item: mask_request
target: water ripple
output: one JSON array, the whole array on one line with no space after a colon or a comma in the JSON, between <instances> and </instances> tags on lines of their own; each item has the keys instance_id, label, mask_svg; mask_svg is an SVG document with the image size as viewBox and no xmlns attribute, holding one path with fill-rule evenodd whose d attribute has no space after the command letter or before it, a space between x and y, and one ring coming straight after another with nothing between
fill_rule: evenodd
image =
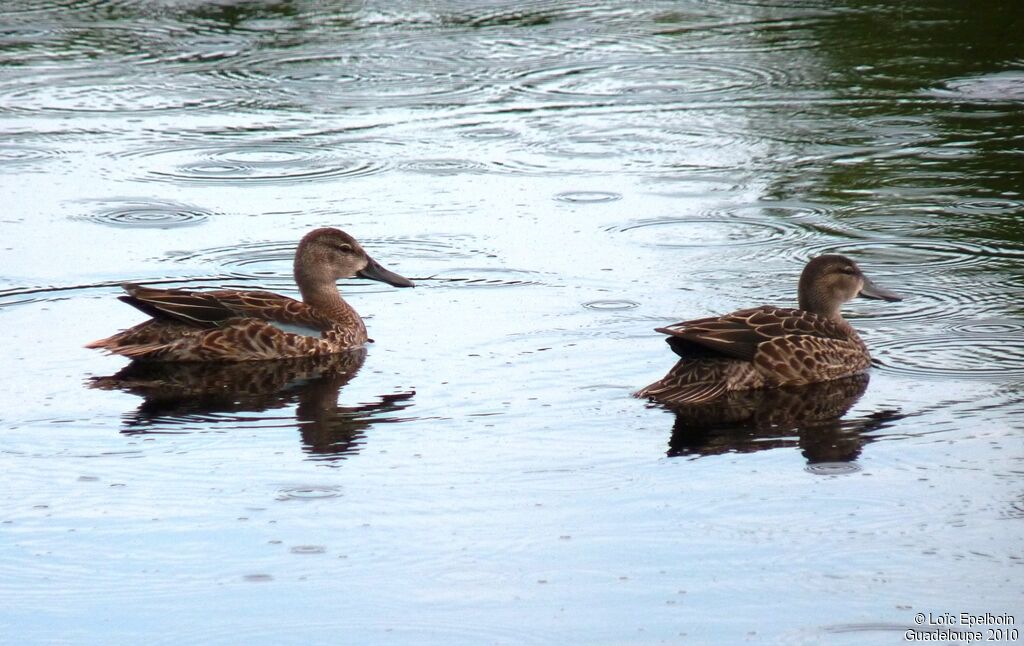
<instances>
[{"instance_id":1,"label":"water ripple","mask_svg":"<svg viewBox=\"0 0 1024 646\"><path fill-rule=\"evenodd\" d=\"M477 288L510 287L540 285L545 283L537 278L540 272L502 268L477 267L453 267L442 272L434 273L429 277L427 285L448 288L452 287ZM496 274L488 278L487 274Z\"/></svg>"},{"instance_id":2,"label":"water ripple","mask_svg":"<svg viewBox=\"0 0 1024 646\"><path fill-rule=\"evenodd\" d=\"M950 235L963 226L990 226L1002 223L1012 226L1024 211L1024 202L1014 200L990 198L958 199L944 203L933 197L926 200L904 202L896 204L859 204L837 209L836 215L843 223L866 233L885 234L901 236L912 230L917 237L929 236L933 238L939 238ZM979 215L985 220L978 220Z\"/></svg>"},{"instance_id":3,"label":"water ripple","mask_svg":"<svg viewBox=\"0 0 1024 646\"><path fill-rule=\"evenodd\" d=\"M614 98L618 101L675 101L682 97L698 95L731 94L768 86L778 80L779 73L770 69L708 61L692 62L680 62L676 60L660 62L648 60L607 65L583 65L531 70L520 75L518 90L526 94L553 98L562 97L597 100Z\"/></svg>"},{"instance_id":4,"label":"water ripple","mask_svg":"<svg viewBox=\"0 0 1024 646\"><path fill-rule=\"evenodd\" d=\"M773 0L708 0L710 3L727 6L761 7L768 9L776 9L779 5ZM833 6L830 0L788 0L785 5L787 8L796 9L827 9Z\"/></svg>"},{"instance_id":5,"label":"water ripple","mask_svg":"<svg viewBox=\"0 0 1024 646\"><path fill-rule=\"evenodd\" d=\"M335 49L319 52L306 50L302 56L292 57L275 51L262 58L252 57L235 63L244 69L246 75L262 75L271 90L304 105L316 105L318 109L387 105L411 105L442 102L448 104L466 101L481 94L487 86L484 79L476 77L472 70L463 66L456 72L447 54L437 55L431 50L416 50L414 56L403 56L393 49L383 49L379 43L366 42L367 50L356 54L339 54ZM415 41L415 34L408 38Z\"/></svg>"},{"instance_id":6,"label":"water ripple","mask_svg":"<svg viewBox=\"0 0 1024 646\"><path fill-rule=\"evenodd\" d=\"M804 262L820 254L835 253L849 256L870 263L886 264L907 269L926 269L932 272L936 267L949 268L962 268L990 264L995 258L1024 259L1024 250L1005 246L998 247L963 241L913 238L887 238L860 240L833 240L811 243L794 250L794 256Z\"/></svg>"},{"instance_id":7,"label":"water ripple","mask_svg":"<svg viewBox=\"0 0 1024 646\"><path fill-rule=\"evenodd\" d=\"M136 3L132 0L114 0L110 2L102 0L26 0L22 2L14 3L10 8L4 7L5 13L25 14L40 13L51 13L56 9L65 12L79 12L94 11L99 7L104 7L111 12L125 11Z\"/></svg>"},{"instance_id":8,"label":"water ripple","mask_svg":"<svg viewBox=\"0 0 1024 646\"><path fill-rule=\"evenodd\" d=\"M272 242L245 242L233 245L190 251L176 252L169 254L166 261L211 264L221 267L246 267L245 271L233 272L232 275L245 278L277 277L284 279L291 279L293 262L296 246L295 242L270 241Z\"/></svg>"},{"instance_id":9,"label":"water ripple","mask_svg":"<svg viewBox=\"0 0 1024 646\"><path fill-rule=\"evenodd\" d=\"M812 232L792 222L734 218L715 220L696 217L666 217L637 220L627 225L611 227L607 231L626 233L643 243L653 246L662 247L690 248L754 246L775 245L785 242L792 242L809 237Z\"/></svg>"},{"instance_id":10,"label":"water ripple","mask_svg":"<svg viewBox=\"0 0 1024 646\"><path fill-rule=\"evenodd\" d=\"M174 262L197 262L228 267L240 267L263 266L262 269L249 270L248 276L283 275L291 276L291 266L300 233L296 233L296 241L272 241L240 243L235 245L179 252L170 255L167 259ZM487 252L480 250L464 250L455 244L458 240L457 236L421 238L412 236L396 237L377 237L361 238L359 243L373 254L379 249L382 256L408 258L471 258Z\"/></svg>"},{"instance_id":11,"label":"water ripple","mask_svg":"<svg viewBox=\"0 0 1024 646\"><path fill-rule=\"evenodd\" d=\"M458 134L469 139L485 140L488 141L493 140L512 139L520 136L516 131L510 128L477 123L466 124L459 127Z\"/></svg>"},{"instance_id":12,"label":"water ripple","mask_svg":"<svg viewBox=\"0 0 1024 646\"><path fill-rule=\"evenodd\" d=\"M996 215L1006 215L1019 216L1024 209L1024 201L992 198L980 198L976 199L961 199L952 204L950 208L955 212L972 215L977 214L989 216Z\"/></svg>"},{"instance_id":13,"label":"water ripple","mask_svg":"<svg viewBox=\"0 0 1024 646\"><path fill-rule=\"evenodd\" d=\"M102 208L92 213L76 216L77 219L118 227L143 228L166 228L199 224L211 217L209 212L194 206L170 201L137 199L124 198L124 199L101 201Z\"/></svg>"},{"instance_id":14,"label":"water ripple","mask_svg":"<svg viewBox=\"0 0 1024 646\"><path fill-rule=\"evenodd\" d=\"M534 272L486 267L451 267L451 261L455 259L484 259L494 257L488 251L477 248L465 248L460 236L362 238L360 242L370 253L386 266L396 268L406 260L414 260L418 271L423 272L426 278L414 276L414 280L425 281L424 286L434 285L463 286L488 286L537 284L536 280L517 277L521 273L532 276ZM262 241L173 253L162 259L168 262L211 265L223 270L218 280L237 279L248 283L255 282L264 288L274 290L295 290L292 265L297 242L289 241ZM373 282L353 279L339 283L347 291L371 292L388 289ZM436 272L429 271L432 264L441 266L441 270ZM488 277L481 274L498 273L502 277ZM252 289L251 284L242 287Z\"/></svg>"},{"instance_id":15,"label":"water ripple","mask_svg":"<svg viewBox=\"0 0 1024 646\"><path fill-rule=\"evenodd\" d=\"M285 293L296 290L293 273L293 265L296 243L289 241L273 241L269 242L249 242L226 246L169 254L164 260L179 263L197 263L216 267L218 271L218 286L223 288L262 289ZM360 283L354 283L353 287L361 287Z\"/></svg>"},{"instance_id":16,"label":"water ripple","mask_svg":"<svg viewBox=\"0 0 1024 646\"><path fill-rule=\"evenodd\" d=\"M619 300L608 299L604 300L596 300L583 303L583 307L589 309L607 311L619 311L633 309L639 307L639 303L629 300Z\"/></svg>"},{"instance_id":17,"label":"water ripple","mask_svg":"<svg viewBox=\"0 0 1024 646\"><path fill-rule=\"evenodd\" d=\"M29 167L41 164L64 155L62 151L50 148L29 145L13 144L0 144L0 167Z\"/></svg>"},{"instance_id":18,"label":"water ripple","mask_svg":"<svg viewBox=\"0 0 1024 646\"><path fill-rule=\"evenodd\" d=\"M760 203L719 206L701 211L701 215L708 218L725 220L736 218L784 220L795 218L808 222L830 222L835 213L834 209L830 206L808 202L787 203L783 202L758 202Z\"/></svg>"},{"instance_id":19,"label":"water ripple","mask_svg":"<svg viewBox=\"0 0 1024 646\"><path fill-rule=\"evenodd\" d=\"M804 467L806 471L815 475L831 476L842 475L846 475L861 471L860 465L852 461L850 462L829 462L811 463Z\"/></svg>"},{"instance_id":20,"label":"water ripple","mask_svg":"<svg viewBox=\"0 0 1024 646\"><path fill-rule=\"evenodd\" d=\"M1018 102L1024 100L1024 73L1018 70L1003 72L950 80L946 82L945 88L933 90L932 94L937 97L963 101L973 101Z\"/></svg>"},{"instance_id":21,"label":"water ripple","mask_svg":"<svg viewBox=\"0 0 1024 646\"><path fill-rule=\"evenodd\" d=\"M549 172L565 173L567 167L561 158L570 158L578 162L582 159L607 162L594 170L616 173L635 172L647 175L664 173L672 180L678 180L683 172L690 177L717 172L722 169L732 170L749 162L749 148L757 145L749 132L742 129L720 112L690 111L684 119L658 119L649 126L637 123L641 117L631 114L624 116L625 122L613 127L595 128L594 122L576 119L563 122L557 137L545 132L524 134L524 147L528 153L544 156L539 158Z\"/></svg>"},{"instance_id":22,"label":"water ripple","mask_svg":"<svg viewBox=\"0 0 1024 646\"><path fill-rule=\"evenodd\" d=\"M399 163L398 167L405 170L435 175L446 175L478 172L484 172L489 168L486 164L464 159L422 159Z\"/></svg>"},{"instance_id":23,"label":"water ripple","mask_svg":"<svg viewBox=\"0 0 1024 646\"><path fill-rule=\"evenodd\" d=\"M905 202L898 205L880 207L876 204L861 204L837 209L835 215L842 223L867 233L894 235L905 235L907 231L913 231L919 235L940 235L949 228L949 221L937 216L937 208L934 201Z\"/></svg>"},{"instance_id":24,"label":"water ripple","mask_svg":"<svg viewBox=\"0 0 1024 646\"><path fill-rule=\"evenodd\" d=\"M557 194L554 199L565 202L572 203L581 203L585 204L604 203L616 201L622 199L622 195L618 193L605 191L584 191L568 191Z\"/></svg>"},{"instance_id":25,"label":"water ripple","mask_svg":"<svg viewBox=\"0 0 1024 646\"><path fill-rule=\"evenodd\" d=\"M290 548L290 553L304 555L316 555L325 554L327 550L325 545L297 545Z\"/></svg>"},{"instance_id":26,"label":"water ripple","mask_svg":"<svg viewBox=\"0 0 1024 646\"><path fill-rule=\"evenodd\" d=\"M885 371L919 377L977 379L1019 379L1024 376L1024 336L1017 334L948 333L937 335L902 336L872 340L871 347L874 360Z\"/></svg>"},{"instance_id":27,"label":"water ripple","mask_svg":"<svg viewBox=\"0 0 1024 646\"><path fill-rule=\"evenodd\" d=\"M561 2L557 0L545 0L538 2L517 4L512 7L489 7L485 6L461 16L463 20L457 20L454 24L466 24L475 28L488 27L533 27L546 25L558 20L564 20L584 18L589 21L602 22L607 21L611 14L607 9Z\"/></svg>"},{"instance_id":28,"label":"water ripple","mask_svg":"<svg viewBox=\"0 0 1024 646\"><path fill-rule=\"evenodd\" d=\"M549 635L542 630L520 623L514 629L498 619L484 619L468 623L461 617L454 615L448 617L443 614L429 618L411 617L407 606L396 601L382 606L380 598L372 597L375 611L390 619L380 619L373 613L366 613L362 616L311 621L307 618L298 619L288 616L279 617L273 622L229 623L214 625L198 624L194 626L181 624L173 634L156 635L148 642L155 645L202 642L213 646L249 643L303 642L324 643L336 641L338 635L346 635L347 642L365 644L520 644L525 646L550 643Z\"/></svg>"},{"instance_id":29,"label":"water ripple","mask_svg":"<svg viewBox=\"0 0 1024 646\"><path fill-rule=\"evenodd\" d=\"M696 23L685 13L667 12L658 17L660 23L679 23L661 28L655 33L665 40L659 50L665 52L678 51L681 37L686 37L703 55L716 51L730 54L791 51L811 48L819 44L818 35L814 30L815 22L813 17L773 18L752 18L724 20L714 19ZM762 37L755 39L744 39L743 35L756 31ZM774 74L789 74L793 70L780 71Z\"/></svg>"},{"instance_id":30,"label":"water ripple","mask_svg":"<svg viewBox=\"0 0 1024 646\"><path fill-rule=\"evenodd\" d=\"M960 324L950 325L948 329L954 332L965 334L988 335L1003 335L1024 334L1024 322L1009 320L983 320Z\"/></svg>"},{"instance_id":31,"label":"water ripple","mask_svg":"<svg viewBox=\"0 0 1024 646\"><path fill-rule=\"evenodd\" d=\"M181 83L167 79L162 83L152 80L116 80L104 77L95 77L85 73L59 76L51 75L23 79L3 92L2 111L29 113L81 113L126 115L144 113L226 109L235 105L236 98L203 89L199 84L193 88L183 87Z\"/></svg>"},{"instance_id":32,"label":"water ripple","mask_svg":"<svg viewBox=\"0 0 1024 646\"><path fill-rule=\"evenodd\" d=\"M221 148L181 147L132 151L131 156L159 159L163 168L150 170L140 179L154 181L166 181L178 183L224 184L260 183L279 184L364 176L384 171L386 165L381 161L356 157L347 158L322 149L293 144L276 143L240 145Z\"/></svg>"},{"instance_id":33,"label":"water ripple","mask_svg":"<svg viewBox=\"0 0 1024 646\"><path fill-rule=\"evenodd\" d=\"M343 495L341 488L332 486L304 485L287 487L280 489L277 497L277 501L307 500L316 500L339 497Z\"/></svg>"},{"instance_id":34,"label":"water ripple","mask_svg":"<svg viewBox=\"0 0 1024 646\"><path fill-rule=\"evenodd\" d=\"M997 316L1006 312L1006 287L979 282L967 284L937 282L933 284L924 284L905 280L896 282L891 287L905 299L898 302L879 303L871 308L871 318L877 320L927 323L949 318L969 316L973 319L984 316ZM858 310L868 306L862 302L858 304ZM889 283L879 278L880 283Z\"/></svg>"}]
</instances>

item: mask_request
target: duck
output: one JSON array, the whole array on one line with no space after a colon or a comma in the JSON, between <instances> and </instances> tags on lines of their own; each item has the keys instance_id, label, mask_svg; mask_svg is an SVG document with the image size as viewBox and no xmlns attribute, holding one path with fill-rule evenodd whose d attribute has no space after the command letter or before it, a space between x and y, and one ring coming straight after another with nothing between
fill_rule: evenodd
<instances>
[{"instance_id":1,"label":"duck","mask_svg":"<svg viewBox=\"0 0 1024 646\"><path fill-rule=\"evenodd\" d=\"M664 377L636 392L634 396L673 406L705 405L731 392L754 389L798 386L840 379L865 372L872 362L869 351L855 329L842 317L840 306L856 297L894 301L902 301L902 296L878 286L865 275L854 261L842 255L826 254L812 258L803 269L798 284L798 308L764 306L739 310L725 315L684 321L655 330L667 335L666 342L680 358Z\"/></svg>"},{"instance_id":2,"label":"duck","mask_svg":"<svg viewBox=\"0 0 1024 646\"><path fill-rule=\"evenodd\" d=\"M383 282L396 287L414 287L412 281L383 267L366 252L353 237L338 228L323 227L310 231L299 242L294 259L294 278L301 295L301 301L268 291L162 289L127 283L122 286L126 294L117 298L150 316L149 320L108 337L91 342L85 346L136 360L174 362L233 362L285 359L335 354L363 347L369 341L365 324L354 308L341 297L335 281L344 278L359 277Z\"/></svg>"}]
</instances>

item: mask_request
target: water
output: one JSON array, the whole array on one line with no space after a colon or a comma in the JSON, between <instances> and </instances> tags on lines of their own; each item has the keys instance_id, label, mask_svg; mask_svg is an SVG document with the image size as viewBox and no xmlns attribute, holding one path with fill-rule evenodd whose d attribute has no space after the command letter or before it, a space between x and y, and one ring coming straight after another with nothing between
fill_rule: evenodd
<instances>
[{"instance_id":1,"label":"water","mask_svg":"<svg viewBox=\"0 0 1024 646\"><path fill-rule=\"evenodd\" d=\"M1012 3L818 1L554 2L67 2L12 2L0 11L1 330L0 457L6 484L0 503L0 623L15 642L532 643L895 643L920 613L1009 612L1021 627L1022 417L1024 410L1024 172L1019 153L1024 124L1023 12ZM351 279L340 285L377 342L344 366L294 366L241 373L131 375L131 384L110 381L127 363L80 347L141 319L115 298L121 282L270 289L294 295L290 254L304 231L328 224L346 229L386 266L419 282L414 291ZM682 418L628 396L666 371L674 359L653 327L761 303L792 304L801 264L824 251L850 254L878 283L907 295L901 303L855 301L845 309L876 357L870 381L839 393L828 415L774 399L743 421Z\"/></svg>"}]
</instances>

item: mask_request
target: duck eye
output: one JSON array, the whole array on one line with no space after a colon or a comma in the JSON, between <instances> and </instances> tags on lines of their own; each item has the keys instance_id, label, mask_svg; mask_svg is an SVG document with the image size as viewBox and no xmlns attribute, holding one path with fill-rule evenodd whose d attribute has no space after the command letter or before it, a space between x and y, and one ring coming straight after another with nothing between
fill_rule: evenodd
<instances>
[{"instance_id":1,"label":"duck eye","mask_svg":"<svg viewBox=\"0 0 1024 646\"><path fill-rule=\"evenodd\" d=\"M341 243L343 244L336 245L336 249L344 253L351 253L353 250L352 246L346 243Z\"/></svg>"}]
</instances>

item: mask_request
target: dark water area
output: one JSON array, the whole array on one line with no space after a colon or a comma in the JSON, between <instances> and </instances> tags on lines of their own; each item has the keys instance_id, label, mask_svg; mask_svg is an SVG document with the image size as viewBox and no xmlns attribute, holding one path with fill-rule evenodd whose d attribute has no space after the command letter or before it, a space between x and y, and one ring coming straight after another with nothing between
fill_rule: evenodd
<instances>
[{"instance_id":1,"label":"dark water area","mask_svg":"<svg viewBox=\"0 0 1024 646\"><path fill-rule=\"evenodd\" d=\"M714 0L673 2L258 2L27 0L0 6L0 278L0 468L0 628L11 643L705 643L850 644L903 642L918 613L1009 613L1023 629L1024 440L1024 8L1014 3ZM146 370L81 346L143 319L116 299L122 283L271 290L295 296L291 259L299 237L319 225L344 228L384 265L418 282L414 291L352 278L339 284L376 341L363 353L314 362ZM676 359L653 327L766 303L792 306L802 264L819 253L846 253L903 302L853 301L844 310L873 353L871 378L755 398L723 415L652 407L629 394L664 374Z\"/></svg>"}]
</instances>

